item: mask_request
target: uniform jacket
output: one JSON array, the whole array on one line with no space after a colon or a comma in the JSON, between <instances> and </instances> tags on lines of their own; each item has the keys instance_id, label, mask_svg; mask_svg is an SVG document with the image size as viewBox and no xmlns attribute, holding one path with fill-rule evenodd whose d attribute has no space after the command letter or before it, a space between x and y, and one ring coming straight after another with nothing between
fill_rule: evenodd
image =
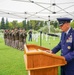
<instances>
[{"instance_id":1,"label":"uniform jacket","mask_svg":"<svg viewBox=\"0 0 74 75\"><path fill-rule=\"evenodd\" d=\"M67 62L67 65L63 66L65 67L65 70L74 70L74 29L73 31L72 27L66 36L64 36L65 34L66 33L62 32L61 37L61 39L58 45L54 48L52 50L53 53L57 53L60 49L61 51L61 56L64 56Z\"/></svg>"}]
</instances>

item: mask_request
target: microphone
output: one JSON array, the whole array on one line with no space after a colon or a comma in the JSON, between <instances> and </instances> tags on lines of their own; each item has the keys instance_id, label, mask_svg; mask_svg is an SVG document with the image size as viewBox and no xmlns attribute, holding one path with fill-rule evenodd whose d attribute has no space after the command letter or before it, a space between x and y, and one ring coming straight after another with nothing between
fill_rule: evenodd
<instances>
[{"instance_id":1,"label":"microphone","mask_svg":"<svg viewBox=\"0 0 74 75\"><path fill-rule=\"evenodd\" d=\"M59 37L59 35L53 34L48 33L47 35L52 36Z\"/></svg>"}]
</instances>

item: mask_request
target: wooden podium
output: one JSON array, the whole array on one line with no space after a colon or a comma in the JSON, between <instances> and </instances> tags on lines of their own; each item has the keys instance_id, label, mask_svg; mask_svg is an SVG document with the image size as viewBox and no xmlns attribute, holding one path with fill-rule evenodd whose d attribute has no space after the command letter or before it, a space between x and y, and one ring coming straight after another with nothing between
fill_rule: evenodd
<instances>
[{"instance_id":1,"label":"wooden podium","mask_svg":"<svg viewBox=\"0 0 74 75\"><path fill-rule=\"evenodd\" d=\"M25 47L24 52L24 57L26 68L27 71L28 69L28 74L31 75L58 75L58 66L61 66L66 64L66 63L65 59L61 56L57 56L56 54L51 54L45 51L46 50L50 50L47 48L42 47L35 45L24 45L24 49Z\"/></svg>"}]
</instances>

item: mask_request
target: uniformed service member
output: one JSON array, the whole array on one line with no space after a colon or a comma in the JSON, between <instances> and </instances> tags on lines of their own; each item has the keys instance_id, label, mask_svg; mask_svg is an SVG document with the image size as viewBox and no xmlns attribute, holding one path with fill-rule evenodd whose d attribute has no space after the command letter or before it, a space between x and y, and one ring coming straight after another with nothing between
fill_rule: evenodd
<instances>
[{"instance_id":1,"label":"uniformed service member","mask_svg":"<svg viewBox=\"0 0 74 75\"><path fill-rule=\"evenodd\" d=\"M69 18L57 18L57 19L59 23L60 29L62 30L61 39L57 46L52 49L53 50L49 52L52 53L57 53L60 49L61 51L61 56L63 56L67 62L67 64L63 66L61 66L61 75L74 75L74 31L71 27L70 25L70 21L73 19Z\"/></svg>"},{"instance_id":2,"label":"uniformed service member","mask_svg":"<svg viewBox=\"0 0 74 75\"><path fill-rule=\"evenodd\" d=\"M25 29L24 28L22 32L22 36L23 42L22 40L23 43L23 47L22 48L24 51L24 44L26 44L27 33Z\"/></svg>"},{"instance_id":3,"label":"uniformed service member","mask_svg":"<svg viewBox=\"0 0 74 75\"><path fill-rule=\"evenodd\" d=\"M17 48L18 50L19 46L19 30L17 29L15 29L15 48Z\"/></svg>"},{"instance_id":4,"label":"uniformed service member","mask_svg":"<svg viewBox=\"0 0 74 75\"><path fill-rule=\"evenodd\" d=\"M12 30L12 36L11 34L12 38L12 47L15 48L15 32L16 31Z\"/></svg>"},{"instance_id":5,"label":"uniformed service member","mask_svg":"<svg viewBox=\"0 0 74 75\"><path fill-rule=\"evenodd\" d=\"M4 37L5 45L7 45L7 30L4 30Z\"/></svg>"},{"instance_id":6,"label":"uniformed service member","mask_svg":"<svg viewBox=\"0 0 74 75\"><path fill-rule=\"evenodd\" d=\"M8 29L6 35L7 33L7 44L9 47L9 31Z\"/></svg>"},{"instance_id":7,"label":"uniformed service member","mask_svg":"<svg viewBox=\"0 0 74 75\"><path fill-rule=\"evenodd\" d=\"M21 28L19 31L19 49L22 50L23 50L23 37L22 39L23 35L22 33L23 31Z\"/></svg>"}]
</instances>

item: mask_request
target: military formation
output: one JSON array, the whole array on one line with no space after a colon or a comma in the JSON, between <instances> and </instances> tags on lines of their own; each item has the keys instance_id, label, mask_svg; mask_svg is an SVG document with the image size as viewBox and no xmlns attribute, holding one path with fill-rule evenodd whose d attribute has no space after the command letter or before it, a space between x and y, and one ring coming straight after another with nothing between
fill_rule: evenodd
<instances>
[{"instance_id":1,"label":"military formation","mask_svg":"<svg viewBox=\"0 0 74 75\"><path fill-rule=\"evenodd\" d=\"M5 30L4 33L4 37L5 45L7 45L20 50L24 50L24 45L26 42L27 33L26 33L25 29L15 29L17 28L10 30Z\"/></svg>"}]
</instances>

